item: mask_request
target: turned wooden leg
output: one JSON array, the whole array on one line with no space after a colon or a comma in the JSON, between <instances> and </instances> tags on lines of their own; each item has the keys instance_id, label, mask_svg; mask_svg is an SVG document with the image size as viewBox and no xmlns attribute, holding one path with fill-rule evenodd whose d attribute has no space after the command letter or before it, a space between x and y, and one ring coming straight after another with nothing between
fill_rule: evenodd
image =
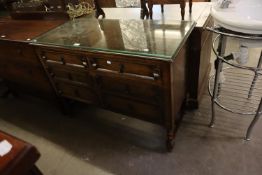
<instances>
[{"instance_id":1,"label":"turned wooden leg","mask_svg":"<svg viewBox=\"0 0 262 175\"><path fill-rule=\"evenodd\" d=\"M105 14L103 10L100 6L97 0L94 1L96 10L96 15L95 15L97 19L100 15L102 15L102 18L105 18Z\"/></svg>"},{"instance_id":2,"label":"turned wooden leg","mask_svg":"<svg viewBox=\"0 0 262 175\"><path fill-rule=\"evenodd\" d=\"M161 13L164 13L164 4L161 4Z\"/></svg>"},{"instance_id":3,"label":"turned wooden leg","mask_svg":"<svg viewBox=\"0 0 262 175\"><path fill-rule=\"evenodd\" d=\"M189 0L189 12L191 15L192 11L192 0Z\"/></svg>"},{"instance_id":4,"label":"turned wooden leg","mask_svg":"<svg viewBox=\"0 0 262 175\"><path fill-rule=\"evenodd\" d=\"M175 134L174 129L169 129L167 130L167 134L166 147L168 152L171 152L173 149L175 143L174 138L175 140Z\"/></svg>"},{"instance_id":5,"label":"turned wooden leg","mask_svg":"<svg viewBox=\"0 0 262 175\"><path fill-rule=\"evenodd\" d=\"M180 2L181 14L182 20L184 20L185 12L185 8L186 4L185 1L181 1L183 2Z\"/></svg>"},{"instance_id":6,"label":"turned wooden leg","mask_svg":"<svg viewBox=\"0 0 262 175\"><path fill-rule=\"evenodd\" d=\"M143 19L146 17L147 20L149 18L149 14L148 10L146 6L145 0L141 0L141 11L140 18Z\"/></svg>"},{"instance_id":7,"label":"turned wooden leg","mask_svg":"<svg viewBox=\"0 0 262 175\"><path fill-rule=\"evenodd\" d=\"M153 11L153 4L149 3L148 4L149 14L149 18L152 19Z\"/></svg>"}]
</instances>

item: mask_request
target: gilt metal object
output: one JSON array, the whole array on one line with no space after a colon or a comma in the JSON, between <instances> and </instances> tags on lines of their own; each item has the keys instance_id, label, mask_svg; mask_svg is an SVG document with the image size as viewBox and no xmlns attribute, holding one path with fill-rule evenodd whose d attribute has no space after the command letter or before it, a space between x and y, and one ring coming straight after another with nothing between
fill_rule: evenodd
<instances>
[{"instance_id":1,"label":"gilt metal object","mask_svg":"<svg viewBox=\"0 0 262 175\"><path fill-rule=\"evenodd\" d=\"M93 13L93 12L95 8L95 6L90 5L87 0L82 0L78 3L80 4L75 5L71 3L68 3L67 8L68 8L67 12L71 20L72 19L85 15L87 15Z\"/></svg>"}]
</instances>

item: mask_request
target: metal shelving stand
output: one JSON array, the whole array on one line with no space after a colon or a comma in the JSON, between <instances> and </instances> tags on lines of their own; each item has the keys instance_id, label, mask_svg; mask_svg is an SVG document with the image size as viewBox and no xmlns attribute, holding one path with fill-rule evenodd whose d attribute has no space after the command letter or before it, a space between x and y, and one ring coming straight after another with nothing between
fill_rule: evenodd
<instances>
[{"instance_id":1,"label":"metal shelving stand","mask_svg":"<svg viewBox=\"0 0 262 175\"><path fill-rule=\"evenodd\" d=\"M216 56L215 67L216 69L215 74L210 77L209 82L209 92L211 96L212 106L212 116L210 124L210 127L214 127L215 121L215 105L217 105L223 109L230 112L242 115L253 115L254 117L246 133L245 140L250 140L250 136L254 126L262 114L262 51L259 59L257 67L244 66L231 62L226 59L225 52L227 37L231 37L236 38L243 40L251 40L255 41L259 40L262 42L262 35L251 35L233 32L226 29L220 27L218 28L215 27L206 29L217 34L218 34L213 43L212 49ZM224 76L226 79L224 82L220 81L221 72L223 72ZM229 65L229 67L223 68L223 64ZM218 40L218 45L217 49L214 48Z\"/></svg>"}]
</instances>

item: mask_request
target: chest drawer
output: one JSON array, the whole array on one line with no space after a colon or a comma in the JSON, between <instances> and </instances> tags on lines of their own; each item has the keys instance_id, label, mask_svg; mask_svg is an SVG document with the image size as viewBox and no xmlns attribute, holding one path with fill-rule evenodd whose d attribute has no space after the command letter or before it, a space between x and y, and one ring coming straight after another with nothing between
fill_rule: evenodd
<instances>
[{"instance_id":1,"label":"chest drawer","mask_svg":"<svg viewBox=\"0 0 262 175\"><path fill-rule=\"evenodd\" d=\"M92 88L78 85L76 84L69 83L62 81L56 81L55 84L57 92L58 95L61 96L80 101L87 103L98 104L99 102L99 101L95 92Z\"/></svg>"},{"instance_id":2,"label":"chest drawer","mask_svg":"<svg viewBox=\"0 0 262 175\"><path fill-rule=\"evenodd\" d=\"M92 69L97 71L98 72L103 73L106 75L111 74L109 73L120 75L118 76L123 76L136 79L140 79L150 81L157 83L160 83L162 80L161 73L162 75L161 68L159 65L153 65L147 64L126 62L115 59L103 59L98 58L94 59L90 59L90 62Z\"/></svg>"},{"instance_id":3,"label":"chest drawer","mask_svg":"<svg viewBox=\"0 0 262 175\"><path fill-rule=\"evenodd\" d=\"M98 83L102 91L108 93L114 94L122 96L125 96L129 98L138 99L138 100L153 104L157 104L161 103L162 92L160 87L149 84L146 84L134 81L123 80L119 79L115 79L107 77L99 77L98 79Z\"/></svg>"},{"instance_id":4,"label":"chest drawer","mask_svg":"<svg viewBox=\"0 0 262 175\"><path fill-rule=\"evenodd\" d=\"M125 115L130 115L133 117L155 123L162 124L163 120L163 113L160 107L158 106L148 104L124 98L111 95L107 94L106 94L102 96L103 102L103 103L105 106L105 108L115 112L121 113Z\"/></svg>"},{"instance_id":5,"label":"chest drawer","mask_svg":"<svg viewBox=\"0 0 262 175\"><path fill-rule=\"evenodd\" d=\"M88 61L86 57L80 54L72 54L60 52L45 51L41 51L41 52L39 56L41 60L47 63L56 64L64 65L81 68L88 68Z\"/></svg>"},{"instance_id":6,"label":"chest drawer","mask_svg":"<svg viewBox=\"0 0 262 175\"><path fill-rule=\"evenodd\" d=\"M48 67L48 72L49 74L54 80L59 79L66 81L69 81L82 83L88 85L89 85L93 84L93 80L91 76L90 76L88 71L84 69L76 69L68 66L60 65L49 64Z\"/></svg>"}]
</instances>

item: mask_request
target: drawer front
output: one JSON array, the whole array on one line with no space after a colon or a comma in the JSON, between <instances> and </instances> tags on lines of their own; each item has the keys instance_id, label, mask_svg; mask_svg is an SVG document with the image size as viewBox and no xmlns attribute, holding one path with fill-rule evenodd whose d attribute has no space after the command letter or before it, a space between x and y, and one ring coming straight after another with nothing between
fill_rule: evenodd
<instances>
[{"instance_id":1,"label":"drawer front","mask_svg":"<svg viewBox=\"0 0 262 175\"><path fill-rule=\"evenodd\" d=\"M78 54L80 55L74 54L66 54L61 52L43 51L42 53L41 51L40 57L42 60L48 63L58 64L60 65L64 65L81 68L88 68L88 61L86 57L85 59L85 56Z\"/></svg>"},{"instance_id":2,"label":"drawer front","mask_svg":"<svg viewBox=\"0 0 262 175\"><path fill-rule=\"evenodd\" d=\"M0 41L0 64L1 64L5 62L9 63L12 62L21 62L34 65L36 64L40 64L34 51L33 48L25 43L17 43L13 42L13 43L8 42Z\"/></svg>"},{"instance_id":3,"label":"drawer front","mask_svg":"<svg viewBox=\"0 0 262 175\"><path fill-rule=\"evenodd\" d=\"M161 97L162 92L160 87L148 84L144 84L139 82L133 81L128 81L119 79L115 79L107 77L99 77L97 81L102 91L105 92L113 94L125 96L129 98L138 99L138 100L153 104L160 104L161 102Z\"/></svg>"},{"instance_id":4,"label":"drawer front","mask_svg":"<svg viewBox=\"0 0 262 175\"><path fill-rule=\"evenodd\" d=\"M105 108L115 112L121 113L125 115L131 115L131 116L136 118L145 120L151 122L159 124L162 124L163 122L163 112L162 112L160 107L158 106L148 104L135 101L125 98L115 96L107 94L104 94L102 98L103 99L103 103Z\"/></svg>"},{"instance_id":5,"label":"drawer front","mask_svg":"<svg viewBox=\"0 0 262 175\"><path fill-rule=\"evenodd\" d=\"M99 101L97 96L94 90L90 89L92 88L76 85L69 83L61 81L56 81L55 83L57 91L57 94L60 96L66 97L72 99L73 99L84 102L89 103L98 104Z\"/></svg>"},{"instance_id":6,"label":"drawer front","mask_svg":"<svg viewBox=\"0 0 262 175\"><path fill-rule=\"evenodd\" d=\"M128 62L125 62L113 59L102 59L98 58L96 59L90 59L90 63L92 67L92 69L97 71L101 73L102 72L106 74L104 75L112 75L109 73L120 75L118 76L123 76L136 79L139 79L151 81L156 83L160 83L162 79L161 76L161 69L159 65L140 64Z\"/></svg>"},{"instance_id":7,"label":"drawer front","mask_svg":"<svg viewBox=\"0 0 262 175\"><path fill-rule=\"evenodd\" d=\"M93 80L89 74L89 72L84 69L77 69L77 70L73 68L66 66L60 65L48 64L48 72L53 79L60 79L65 81L69 81L81 83L88 85L93 84Z\"/></svg>"}]
</instances>

